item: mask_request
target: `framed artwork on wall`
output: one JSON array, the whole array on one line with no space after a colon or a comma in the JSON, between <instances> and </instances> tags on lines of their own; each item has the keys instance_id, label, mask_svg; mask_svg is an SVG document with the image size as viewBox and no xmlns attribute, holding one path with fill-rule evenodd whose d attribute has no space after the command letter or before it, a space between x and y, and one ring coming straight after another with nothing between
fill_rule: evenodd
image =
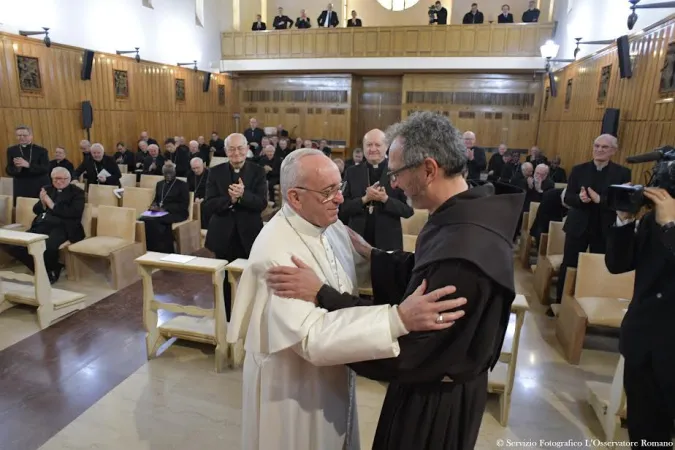
<instances>
[{"instance_id":1,"label":"framed artwork on wall","mask_svg":"<svg viewBox=\"0 0 675 450\"><path fill-rule=\"evenodd\" d=\"M125 99L129 97L128 75L126 71L113 69L114 90L116 99Z\"/></svg>"},{"instance_id":2,"label":"framed artwork on wall","mask_svg":"<svg viewBox=\"0 0 675 450\"><path fill-rule=\"evenodd\" d=\"M218 85L218 101L219 105L225 105L225 85Z\"/></svg>"},{"instance_id":3,"label":"framed artwork on wall","mask_svg":"<svg viewBox=\"0 0 675 450\"><path fill-rule=\"evenodd\" d=\"M565 95L565 110L569 110L572 97L572 94L573 80L571 77L567 82L566 90Z\"/></svg>"},{"instance_id":4,"label":"framed artwork on wall","mask_svg":"<svg viewBox=\"0 0 675 450\"><path fill-rule=\"evenodd\" d=\"M663 97L671 97L675 95L675 41L669 43L666 53L663 66L661 70L661 75L660 79L659 92Z\"/></svg>"},{"instance_id":5,"label":"framed artwork on wall","mask_svg":"<svg viewBox=\"0 0 675 450\"><path fill-rule=\"evenodd\" d=\"M185 101L185 79L181 79L177 78L176 80L175 78L175 91L176 101Z\"/></svg>"},{"instance_id":6,"label":"framed artwork on wall","mask_svg":"<svg viewBox=\"0 0 675 450\"><path fill-rule=\"evenodd\" d=\"M612 64L602 67L601 72L599 84L597 97L597 101L598 105L604 105L607 97L611 76Z\"/></svg>"},{"instance_id":7,"label":"framed artwork on wall","mask_svg":"<svg viewBox=\"0 0 675 450\"><path fill-rule=\"evenodd\" d=\"M38 58L18 55L16 57L19 85L21 93L32 94L42 94L42 88L41 77Z\"/></svg>"}]
</instances>

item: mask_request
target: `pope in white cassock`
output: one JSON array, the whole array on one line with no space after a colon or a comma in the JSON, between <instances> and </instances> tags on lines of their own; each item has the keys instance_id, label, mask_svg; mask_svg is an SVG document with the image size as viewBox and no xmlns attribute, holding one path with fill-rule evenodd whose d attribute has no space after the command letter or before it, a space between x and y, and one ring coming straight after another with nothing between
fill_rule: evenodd
<instances>
[{"instance_id":1,"label":"pope in white cassock","mask_svg":"<svg viewBox=\"0 0 675 450\"><path fill-rule=\"evenodd\" d=\"M242 450L351 450L360 448L354 394L354 374L344 364L360 361L397 357L399 352L398 338L412 331L423 331L447 328L462 315L461 311L446 313L444 323L436 323L439 313L454 309L465 303L465 299L436 301L455 290L450 286L423 295L425 283L399 306L384 305L350 308L329 312L303 300L283 298L274 296L264 280L269 267L292 265L291 257L295 255L315 270L323 282L342 292L357 293L357 258L346 228L337 218L339 204L343 202L341 177L336 165L319 150L305 149L293 152L285 158L281 170L281 189L285 205L262 230L252 248L248 266L241 278L226 339L232 344L244 339L246 352L243 371L243 403Z\"/></svg>"}]
</instances>

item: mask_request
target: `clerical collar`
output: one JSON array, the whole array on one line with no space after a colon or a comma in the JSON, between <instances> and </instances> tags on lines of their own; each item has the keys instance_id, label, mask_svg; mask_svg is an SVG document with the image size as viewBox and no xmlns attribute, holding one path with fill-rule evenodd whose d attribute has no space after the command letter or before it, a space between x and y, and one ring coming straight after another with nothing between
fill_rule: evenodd
<instances>
[{"instance_id":1,"label":"clerical collar","mask_svg":"<svg viewBox=\"0 0 675 450\"><path fill-rule=\"evenodd\" d=\"M317 238L321 236L326 230L326 228L319 227L304 219L287 204L282 207L282 212L294 229L301 234Z\"/></svg>"},{"instance_id":2,"label":"clerical collar","mask_svg":"<svg viewBox=\"0 0 675 450\"><path fill-rule=\"evenodd\" d=\"M376 164L371 164L373 163L367 162L367 164L368 166L374 168L374 169L378 169L380 165L384 164L386 160L386 158L383 159L383 160Z\"/></svg>"}]
</instances>

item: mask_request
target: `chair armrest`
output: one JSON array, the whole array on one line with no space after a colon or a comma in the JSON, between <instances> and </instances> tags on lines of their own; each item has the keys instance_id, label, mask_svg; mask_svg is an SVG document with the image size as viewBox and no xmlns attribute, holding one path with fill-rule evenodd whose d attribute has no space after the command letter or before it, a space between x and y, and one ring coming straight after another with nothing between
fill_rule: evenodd
<instances>
[{"instance_id":1,"label":"chair armrest","mask_svg":"<svg viewBox=\"0 0 675 450\"><path fill-rule=\"evenodd\" d=\"M548 239L548 233L542 233L540 236L540 240L539 244L538 253L539 256L543 256L545 257L547 253Z\"/></svg>"},{"instance_id":2,"label":"chair armrest","mask_svg":"<svg viewBox=\"0 0 675 450\"><path fill-rule=\"evenodd\" d=\"M575 293L576 275L577 269L571 267L567 268L563 290L563 298L566 296L574 297Z\"/></svg>"},{"instance_id":3,"label":"chair armrest","mask_svg":"<svg viewBox=\"0 0 675 450\"><path fill-rule=\"evenodd\" d=\"M147 252L147 245L146 236L145 223L142 221L136 221L135 227L135 242L141 243L143 247L143 252Z\"/></svg>"}]
</instances>

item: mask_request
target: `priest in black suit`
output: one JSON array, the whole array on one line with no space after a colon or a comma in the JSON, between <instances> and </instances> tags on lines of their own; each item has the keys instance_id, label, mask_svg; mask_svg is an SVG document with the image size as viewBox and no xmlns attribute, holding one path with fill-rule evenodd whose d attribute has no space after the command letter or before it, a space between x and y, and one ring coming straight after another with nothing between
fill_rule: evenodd
<instances>
[{"instance_id":1,"label":"priest in black suit","mask_svg":"<svg viewBox=\"0 0 675 450\"><path fill-rule=\"evenodd\" d=\"M504 156L507 150L506 144L501 144L498 148L498 152L492 155L488 163L488 181L492 182L497 181L500 177L502 173L505 163Z\"/></svg>"},{"instance_id":2,"label":"priest in black suit","mask_svg":"<svg viewBox=\"0 0 675 450\"><path fill-rule=\"evenodd\" d=\"M570 209L563 229L566 233L563 260L560 269L557 290L557 303L561 301L567 267L577 267L579 253L589 250L592 253L604 254L606 250L607 231L615 223L616 213L608 207L607 200L608 189L610 185L627 183L631 181L631 170L610 161L618 149L618 143L616 138L607 133L596 138L593 148L593 160L576 166L571 171L565 195L564 202ZM552 315L552 311L548 310L548 315Z\"/></svg>"},{"instance_id":3,"label":"priest in black suit","mask_svg":"<svg viewBox=\"0 0 675 450\"><path fill-rule=\"evenodd\" d=\"M13 191L14 201L19 197L37 198L40 192L42 187L49 183L49 160L48 151L44 148L33 143L33 139L32 130L26 126L20 126L15 129L17 139L20 144L7 148L7 160L6 173L13 178Z\"/></svg>"},{"instance_id":4,"label":"priest in black suit","mask_svg":"<svg viewBox=\"0 0 675 450\"><path fill-rule=\"evenodd\" d=\"M273 145L268 145L263 151L261 155L257 160L258 164L265 170L268 189L268 202L275 202L274 190L274 186L279 185L280 181L280 171L282 160L280 154Z\"/></svg>"},{"instance_id":5,"label":"priest in black suit","mask_svg":"<svg viewBox=\"0 0 675 450\"><path fill-rule=\"evenodd\" d=\"M190 157L188 148L183 145L177 148L175 139L169 137L165 142L165 147L166 151L164 155L165 161L170 161L176 166L175 170L178 177L186 177L190 169Z\"/></svg>"},{"instance_id":6,"label":"priest in black suit","mask_svg":"<svg viewBox=\"0 0 675 450\"><path fill-rule=\"evenodd\" d=\"M59 262L59 249L62 244L67 241L74 243L84 239L85 235L81 222L85 204L85 195L83 190L71 183L71 174L65 167L57 167L51 171L51 183L42 187L39 192L39 199L33 207L33 212L36 216L27 232L47 235L45 252L43 256L48 277L52 284L58 280L63 267ZM34 260L25 247L13 246L6 246L5 249L14 257L32 271L34 271Z\"/></svg>"},{"instance_id":7,"label":"priest in black suit","mask_svg":"<svg viewBox=\"0 0 675 450\"><path fill-rule=\"evenodd\" d=\"M274 19L273 24L273 28L276 30L282 30L292 28L293 22L288 16L283 13L283 8L279 6L277 15Z\"/></svg>"},{"instance_id":8,"label":"priest in black suit","mask_svg":"<svg viewBox=\"0 0 675 450\"><path fill-rule=\"evenodd\" d=\"M203 204L208 223L208 229L205 247L215 254L215 258L233 261L238 258L248 258L254 242L263 226L261 214L267 206L266 183L265 170L257 164L247 162L246 157L249 150L248 143L244 135L235 133L227 137L225 144L229 163L219 165L211 168L206 187L206 198ZM226 276L224 287L226 313L229 321L231 307L231 295L229 283Z\"/></svg>"},{"instance_id":9,"label":"priest in black suit","mask_svg":"<svg viewBox=\"0 0 675 450\"><path fill-rule=\"evenodd\" d=\"M187 177L189 191L194 193L194 201L199 203L204 200L206 192L206 186L209 174L209 169L205 167L203 160L197 157L192 159L190 163L191 167L191 170Z\"/></svg>"},{"instance_id":10,"label":"priest in black suit","mask_svg":"<svg viewBox=\"0 0 675 450\"><path fill-rule=\"evenodd\" d=\"M76 178L84 174L87 185L95 184L119 186L121 174L116 162L111 156L105 155L103 146L99 143L96 143L91 146L91 157L83 163L84 167L83 172L78 168L74 174Z\"/></svg>"},{"instance_id":11,"label":"priest in black suit","mask_svg":"<svg viewBox=\"0 0 675 450\"><path fill-rule=\"evenodd\" d=\"M560 166L561 162L561 158L558 156L554 156L550 161L550 169L549 176L554 183L567 183L567 175L565 169Z\"/></svg>"},{"instance_id":12,"label":"priest in black suit","mask_svg":"<svg viewBox=\"0 0 675 450\"><path fill-rule=\"evenodd\" d=\"M531 0L528 5L528 9L523 13L522 18L522 22L527 23L533 23L538 22L540 14L540 10L536 8L536 2Z\"/></svg>"},{"instance_id":13,"label":"priest in black suit","mask_svg":"<svg viewBox=\"0 0 675 450\"><path fill-rule=\"evenodd\" d=\"M262 140L265 136L265 133L263 129L258 127L258 122L256 118L251 118L249 122L250 127L244 131L244 135L253 153L259 155L262 149L261 144L262 144Z\"/></svg>"},{"instance_id":14,"label":"priest in black suit","mask_svg":"<svg viewBox=\"0 0 675 450\"><path fill-rule=\"evenodd\" d=\"M164 164L165 160L163 156L159 154L159 148L157 144L153 144L148 147L148 154L145 158L143 162L143 174L156 175L162 175L162 168Z\"/></svg>"},{"instance_id":15,"label":"priest in black suit","mask_svg":"<svg viewBox=\"0 0 675 450\"><path fill-rule=\"evenodd\" d=\"M297 19L295 24L296 28L301 29L307 29L311 28L311 18L307 17L305 9L301 9L301 14Z\"/></svg>"},{"instance_id":16,"label":"priest in black suit","mask_svg":"<svg viewBox=\"0 0 675 450\"><path fill-rule=\"evenodd\" d=\"M509 5L503 5L502 8L502 12L499 14L498 19L498 23L514 23L514 19L512 14L510 13L510 9Z\"/></svg>"},{"instance_id":17,"label":"priest in black suit","mask_svg":"<svg viewBox=\"0 0 675 450\"><path fill-rule=\"evenodd\" d=\"M353 9L351 13L351 18L348 20L347 27L362 27L362 21L361 19L357 17L357 12Z\"/></svg>"},{"instance_id":18,"label":"priest in black suit","mask_svg":"<svg viewBox=\"0 0 675 450\"><path fill-rule=\"evenodd\" d=\"M346 170L344 179L346 183L344 194L344 202L340 207L340 216L347 220L346 224L372 245L383 250L402 250L403 244L401 218L410 218L414 212L408 204L404 193L399 189L392 188L388 174L388 162L386 158L386 146L384 133L377 128L366 133L363 140L366 163L350 167Z\"/></svg>"},{"instance_id":19,"label":"priest in black suit","mask_svg":"<svg viewBox=\"0 0 675 450\"><path fill-rule=\"evenodd\" d=\"M322 12L318 18L317 22L319 27L329 27L336 28L339 24L339 19L337 13L333 9L333 5L329 3L326 10L322 11Z\"/></svg>"},{"instance_id":20,"label":"priest in black suit","mask_svg":"<svg viewBox=\"0 0 675 450\"><path fill-rule=\"evenodd\" d=\"M472 3L470 11L464 15L462 24L482 24L484 21L484 17L483 13L479 11L477 3Z\"/></svg>"},{"instance_id":21,"label":"priest in black suit","mask_svg":"<svg viewBox=\"0 0 675 450\"><path fill-rule=\"evenodd\" d=\"M213 153L213 156L222 157L226 156L224 148L224 141L220 138L218 133L215 131L213 131L209 145L210 145L210 149Z\"/></svg>"},{"instance_id":22,"label":"priest in black suit","mask_svg":"<svg viewBox=\"0 0 675 450\"><path fill-rule=\"evenodd\" d=\"M206 144L204 136L199 136L197 140L199 151L199 155L202 159L207 167L210 165L211 157L211 153L210 146Z\"/></svg>"},{"instance_id":23,"label":"priest in black suit","mask_svg":"<svg viewBox=\"0 0 675 450\"><path fill-rule=\"evenodd\" d=\"M118 142L116 146L117 150L113 157L118 165L126 165L128 173L133 173L135 169L136 159L135 154L131 150L127 149L123 142Z\"/></svg>"},{"instance_id":24,"label":"priest in black suit","mask_svg":"<svg viewBox=\"0 0 675 450\"><path fill-rule=\"evenodd\" d=\"M69 171L71 178L74 171L74 166L66 157L66 150L62 147L55 147L55 158L49 162L49 173L51 173L54 168L58 167L62 167Z\"/></svg>"},{"instance_id":25,"label":"priest in black suit","mask_svg":"<svg viewBox=\"0 0 675 450\"><path fill-rule=\"evenodd\" d=\"M162 167L164 179L156 184L154 199L150 207L149 211L164 215L153 217L142 216L141 220L145 223L147 250L162 253L174 253L172 224L187 220L190 206L188 184L176 178L176 168L173 163L167 162Z\"/></svg>"},{"instance_id":26,"label":"priest in black suit","mask_svg":"<svg viewBox=\"0 0 675 450\"><path fill-rule=\"evenodd\" d=\"M262 22L262 18L260 14L259 14L257 15L256 16L256 20L257 21L253 22L251 30L254 31L262 31L266 30L266 23Z\"/></svg>"},{"instance_id":27,"label":"priest in black suit","mask_svg":"<svg viewBox=\"0 0 675 450\"><path fill-rule=\"evenodd\" d=\"M484 149L475 145L476 141L476 135L471 131L467 131L463 134L463 138L467 152L467 169L468 173L467 180L479 181L480 179L481 172L486 169L487 165L486 155Z\"/></svg>"}]
</instances>

